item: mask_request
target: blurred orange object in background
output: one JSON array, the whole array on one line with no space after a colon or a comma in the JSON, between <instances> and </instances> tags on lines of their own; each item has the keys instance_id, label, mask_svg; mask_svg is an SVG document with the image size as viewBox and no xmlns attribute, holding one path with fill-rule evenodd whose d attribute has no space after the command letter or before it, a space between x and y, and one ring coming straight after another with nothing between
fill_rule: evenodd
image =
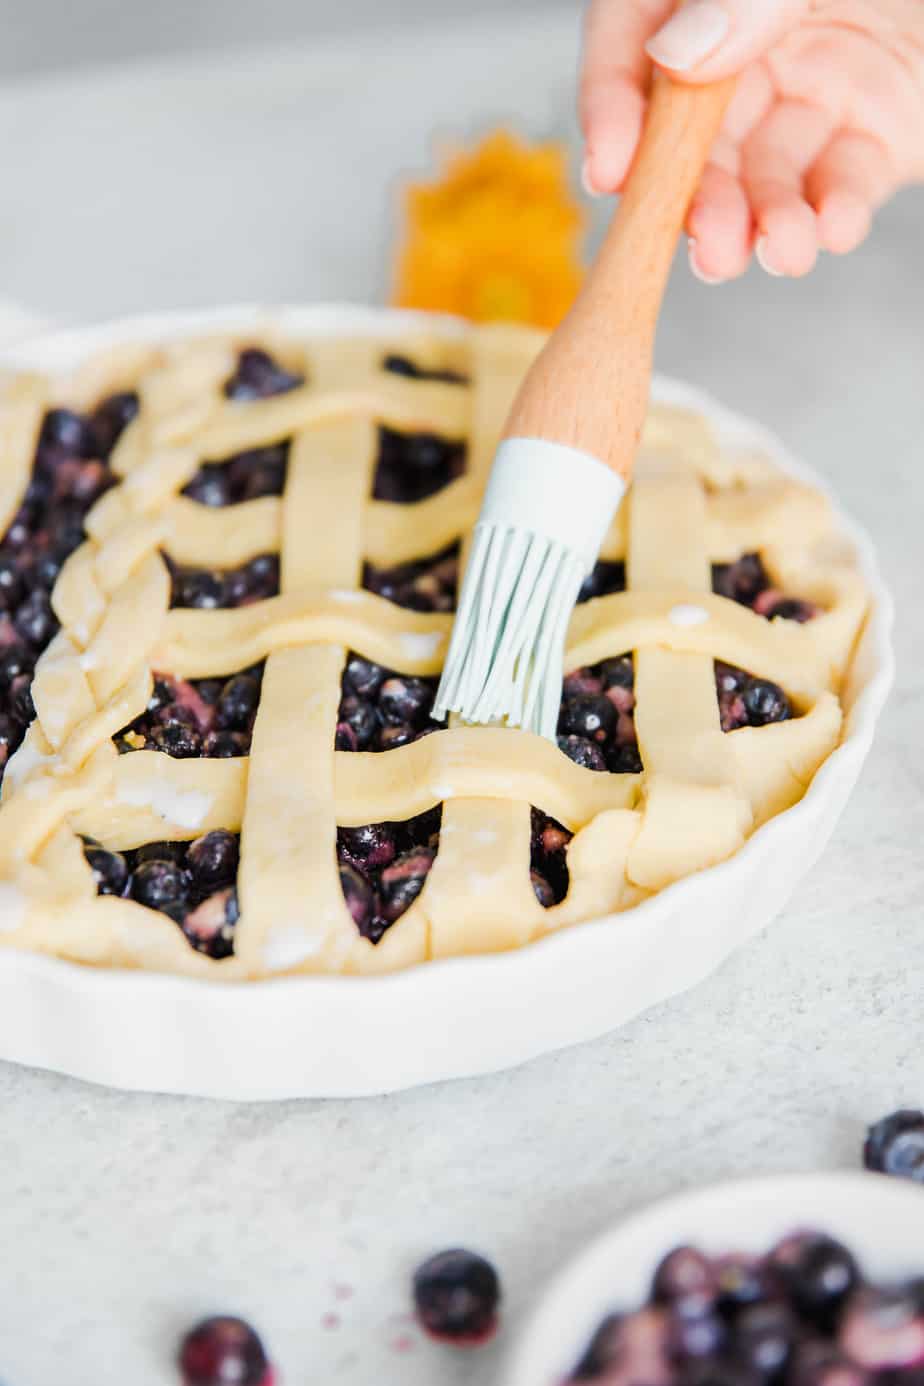
<instances>
[{"instance_id":1,"label":"blurred orange object in background","mask_svg":"<svg viewBox=\"0 0 924 1386\"><path fill-rule=\"evenodd\" d=\"M497 130L471 149L448 150L435 180L408 183L404 190L404 228L396 262L393 301L400 306L453 313L477 321L512 321L553 328L567 312L583 277L582 248L588 218L570 188L567 147L553 142L530 145L507 130Z\"/></svg>"}]
</instances>

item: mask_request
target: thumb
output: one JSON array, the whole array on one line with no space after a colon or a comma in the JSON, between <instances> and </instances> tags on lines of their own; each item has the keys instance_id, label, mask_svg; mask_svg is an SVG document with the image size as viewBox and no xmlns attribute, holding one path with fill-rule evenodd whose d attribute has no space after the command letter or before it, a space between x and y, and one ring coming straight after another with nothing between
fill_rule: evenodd
<instances>
[{"instance_id":1,"label":"thumb","mask_svg":"<svg viewBox=\"0 0 924 1386\"><path fill-rule=\"evenodd\" d=\"M782 35L797 24L809 8L809 0L687 0L646 44L646 52L660 66L682 81L706 82L732 75L770 48Z\"/></svg>"}]
</instances>

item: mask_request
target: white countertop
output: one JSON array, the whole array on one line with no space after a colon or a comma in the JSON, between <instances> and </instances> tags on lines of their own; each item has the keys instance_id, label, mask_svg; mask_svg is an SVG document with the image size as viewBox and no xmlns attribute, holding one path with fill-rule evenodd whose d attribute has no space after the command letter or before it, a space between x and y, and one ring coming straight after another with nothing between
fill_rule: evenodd
<instances>
[{"instance_id":1,"label":"white countertop","mask_svg":"<svg viewBox=\"0 0 924 1386\"><path fill-rule=\"evenodd\" d=\"M755 272L735 286L709 291L678 269L657 347L661 370L701 383L730 404L765 421L829 478L873 533L898 600L899 681L863 780L824 859L774 926L696 991L662 1006L611 1037L502 1075L373 1101L243 1106L115 1093L0 1065L0 1375L7 1386L169 1386L175 1335L205 1311L243 1312L259 1326L284 1371L285 1386L321 1381L346 1386L491 1386L502 1354L548 1277L604 1222L664 1192L736 1173L857 1166L864 1124L899 1104L924 1102L924 1050L921 1046L924 627L920 530L924 513L924 282L920 273L924 193L906 194L882 215L870 244L847 263L827 258L804 284L776 282ZM42 80L0 92L0 145L7 153L0 193L0 292L59 318L234 299L381 298L388 230L387 185L397 169L421 164L432 130L475 129L508 112L533 133L571 130L574 20L554 16L423 30L270 55ZM494 1258L507 1291L503 1333L494 1348L459 1356L420 1341L399 1353L410 1270L425 1254L462 1241ZM375 1044L357 1012L356 1044Z\"/></svg>"}]
</instances>

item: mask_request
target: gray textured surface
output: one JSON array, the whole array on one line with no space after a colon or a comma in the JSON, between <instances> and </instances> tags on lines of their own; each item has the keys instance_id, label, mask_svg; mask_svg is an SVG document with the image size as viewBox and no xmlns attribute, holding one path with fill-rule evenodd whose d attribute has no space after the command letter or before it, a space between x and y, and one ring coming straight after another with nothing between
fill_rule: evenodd
<instances>
[{"instance_id":1,"label":"gray textured surface","mask_svg":"<svg viewBox=\"0 0 924 1386\"><path fill-rule=\"evenodd\" d=\"M924 512L921 246L924 196L908 193L883 215L868 248L848 262L825 260L805 284L782 284L755 273L733 287L709 291L678 270L665 312L658 363L767 422L828 477L873 533L898 598L899 682L863 780L824 859L775 925L706 984L606 1039L504 1075L374 1101L246 1107L111 1093L0 1065L0 1377L10 1386L168 1386L173 1335L195 1315L217 1307L251 1314L283 1364L286 1385L443 1386L493 1382L501 1354L548 1277L606 1220L676 1187L752 1171L855 1166L865 1121L902 1102L924 1102L924 1060L920 1040L924 622L921 600L920 516ZM252 64L71 85L49 84L0 96L0 139L20 156L0 186L0 293L79 316L131 307L198 304L222 297L380 297L387 177L419 159L432 127L473 127L499 111L517 112L527 130L569 127L574 35L556 22L485 34L478 59L472 29L390 48L373 67L359 50ZM408 1271L420 1256L455 1240L477 1245L497 1259L508 1293L503 1337L488 1352L455 1357L419 1341L400 1353ZM357 1013L356 1044L375 1044ZM362 75L363 101L344 94Z\"/></svg>"}]
</instances>

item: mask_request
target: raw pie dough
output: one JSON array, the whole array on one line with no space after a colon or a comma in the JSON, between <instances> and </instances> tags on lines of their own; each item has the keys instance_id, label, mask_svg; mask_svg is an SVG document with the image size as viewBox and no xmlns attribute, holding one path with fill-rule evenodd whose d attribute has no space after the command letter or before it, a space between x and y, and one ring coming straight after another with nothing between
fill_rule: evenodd
<instances>
[{"instance_id":1,"label":"raw pie dough","mask_svg":"<svg viewBox=\"0 0 924 1386\"><path fill-rule=\"evenodd\" d=\"M88 514L88 539L67 561L52 596L61 629L38 662L33 690L37 717L8 768L0 808L0 943L89 963L239 980L289 972L378 973L449 955L513 949L570 924L626 910L677 879L728 858L760 824L797 801L841 736L841 689L866 609L867 596L850 546L839 537L826 499L757 456L722 454L703 417L654 405L645 431L635 481L601 555L627 561L627 590L575 608L568 645L568 669L633 650L641 775L598 773L576 766L549 742L509 729L452 727L385 754L334 752L340 675L348 648L408 675L438 674L452 617L405 610L359 587L362 560L390 566L435 552L469 530L513 392L541 339L529 330L491 327L388 339L259 340L309 384L274 398L245 403L226 400L221 390L251 334L111 351L66 380L23 375L7 380L0 416L0 519L4 530L28 483L40 420L51 403L86 407L109 390L135 388L142 409L116 445L111 465L121 480ZM98 895L77 834L91 835L117 851L152 841L190 839L218 827L242 832L235 956L216 962L194 951L171 919L132 901ZM249 758L180 760L152 750L119 756L110 737L146 707L154 668L189 678L228 673L266 657L267 665ZM439 852L421 895L375 946L359 936L343 900L337 869L336 827L408 818L443 802ZM434 496L410 506L369 499L379 425L468 439L467 472ZM168 610L170 586L161 548L181 563L228 568L272 549L281 553L281 595L237 610ZM213 510L179 495L202 461L292 438L286 494ZM757 549L777 585L824 609L810 624L772 620L711 592L709 566ZM721 733L713 671L716 658L781 684L800 715L787 722ZM530 885L530 804L575 832L567 851L571 887L562 903L543 910ZM381 369L388 351L469 377L470 386L404 378Z\"/></svg>"}]
</instances>

